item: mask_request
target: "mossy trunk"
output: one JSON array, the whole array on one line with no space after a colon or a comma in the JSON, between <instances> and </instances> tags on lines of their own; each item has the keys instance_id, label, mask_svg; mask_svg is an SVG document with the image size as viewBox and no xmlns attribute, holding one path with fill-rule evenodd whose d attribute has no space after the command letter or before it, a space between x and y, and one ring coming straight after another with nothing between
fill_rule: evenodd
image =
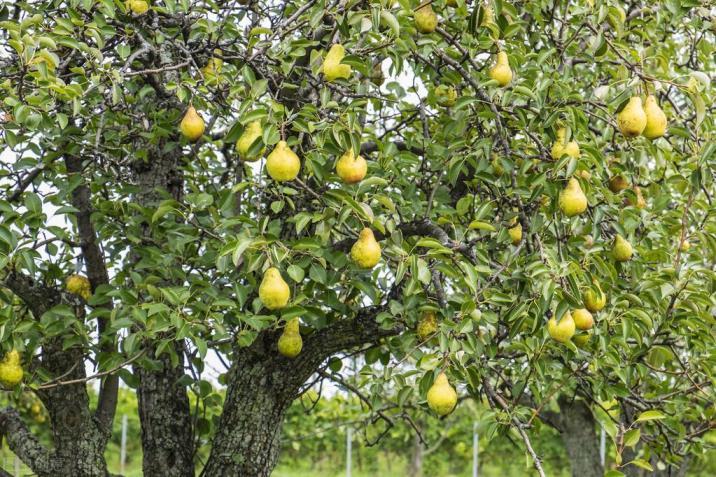
<instances>
[{"instance_id":1,"label":"mossy trunk","mask_svg":"<svg viewBox=\"0 0 716 477\"><path fill-rule=\"evenodd\" d=\"M569 456L573 477L603 477L604 470L600 461L599 448L599 441L596 429L596 422L588 406L582 400L571 400L564 398L559 399L560 404L559 425L561 429L561 438Z\"/></svg>"}]
</instances>

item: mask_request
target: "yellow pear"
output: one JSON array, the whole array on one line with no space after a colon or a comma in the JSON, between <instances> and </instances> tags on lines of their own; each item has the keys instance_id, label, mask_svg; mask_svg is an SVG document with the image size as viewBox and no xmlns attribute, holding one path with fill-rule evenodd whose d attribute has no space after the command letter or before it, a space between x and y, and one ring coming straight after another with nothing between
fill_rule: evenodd
<instances>
[{"instance_id":1,"label":"yellow pear","mask_svg":"<svg viewBox=\"0 0 716 477\"><path fill-rule=\"evenodd\" d=\"M270 310L280 309L286 306L290 298L290 290L288 285L283 279L278 269L272 266L266 270L259 288L259 297L264 306Z\"/></svg>"},{"instance_id":2,"label":"yellow pear","mask_svg":"<svg viewBox=\"0 0 716 477\"><path fill-rule=\"evenodd\" d=\"M279 338L277 346L280 354L289 358L295 358L300 353L303 344L299 328L299 318L295 317L289 321L284 328L282 334Z\"/></svg>"},{"instance_id":3,"label":"yellow pear","mask_svg":"<svg viewBox=\"0 0 716 477\"><path fill-rule=\"evenodd\" d=\"M356 157L351 147L339 159L336 164L336 172L343 182L350 184L353 184L361 181L366 176L367 170L367 162L361 155L357 156Z\"/></svg>"},{"instance_id":4,"label":"yellow pear","mask_svg":"<svg viewBox=\"0 0 716 477\"><path fill-rule=\"evenodd\" d=\"M618 234L615 239L612 250L612 253L616 261L623 262L628 261L632 258L633 250L632 245L625 239L620 235Z\"/></svg>"},{"instance_id":5,"label":"yellow pear","mask_svg":"<svg viewBox=\"0 0 716 477\"><path fill-rule=\"evenodd\" d=\"M322 70L326 81L331 82L339 78L347 79L351 77L352 70L351 66L346 64L340 64L345 55L345 48L340 44L334 44L332 46L327 54L322 66Z\"/></svg>"},{"instance_id":6,"label":"yellow pear","mask_svg":"<svg viewBox=\"0 0 716 477\"><path fill-rule=\"evenodd\" d=\"M680 251L682 252L686 252L690 249L691 245L689 241L685 239L680 243Z\"/></svg>"},{"instance_id":7,"label":"yellow pear","mask_svg":"<svg viewBox=\"0 0 716 477\"><path fill-rule=\"evenodd\" d=\"M350 252L351 258L355 264L361 268L368 269L372 268L379 262L381 255L381 248L378 242L376 241L372 230L368 228L363 228L360 233L358 239L353 245Z\"/></svg>"},{"instance_id":8,"label":"yellow pear","mask_svg":"<svg viewBox=\"0 0 716 477\"><path fill-rule=\"evenodd\" d=\"M644 108L647 120L645 128L642 134L649 139L655 139L664 135L667 128L667 119L665 114L658 104L657 100L653 95L649 95L646 99Z\"/></svg>"},{"instance_id":9,"label":"yellow pear","mask_svg":"<svg viewBox=\"0 0 716 477\"><path fill-rule=\"evenodd\" d=\"M621 192L629 187L629 182L621 175L616 175L610 178L608 187L614 194Z\"/></svg>"},{"instance_id":10,"label":"yellow pear","mask_svg":"<svg viewBox=\"0 0 716 477\"><path fill-rule=\"evenodd\" d=\"M294 180L298 175L301 166L299 157L291 150L285 141L280 141L266 159L266 170L271 178L278 182L282 182Z\"/></svg>"},{"instance_id":11,"label":"yellow pear","mask_svg":"<svg viewBox=\"0 0 716 477\"><path fill-rule=\"evenodd\" d=\"M422 313L422 316L417 326L417 335L420 342L424 342L437 332L438 328L437 316L435 312L431 310L427 310Z\"/></svg>"},{"instance_id":12,"label":"yellow pear","mask_svg":"<svg viewBox=\"0 0 716 477\"><path fill-rule=\"evenodd\" d=\"M424 2L419 6L418 6L414 13L414 19L417 30L421 33L426 34L434 32L438 24L438 19L437 15L433 10L430 2Z\"/></svg>"},{"instance_id":13,"label":"yellow pear","mask_svg":"<svg viewBox=\"0 0 716 477\"><path fill-rule=\"evenodd\" d=\"M201 138L205 129L205 124L203 119L197 112L193 105L190 105L180 124L180 131L188 140L194 142Z\"/></svg>"},{"instance_id":14,"label":"yellow pear","mask_svg":"<svg viewBox=\"0 0 716 477\"><path fill-rule=\"evenodd\" d=\"M250 156L249 153L251 146L256 140L262 137L263 131L262 126L260 121L256 120L248 124L236 143L236 149L241 160L248 162L254 162L258 160L266 149L264 148L257 153Z\"/></svg>"},{"instance_id":15,"label":"yellow pear","mask_svg":"<svg viewBox=\"0 0 716 477\"><path fill-rule=\"evenodd\" d=\"M547 325L548 327L548 332L552 339L561 343L564 343L570 340L575 333L575 323L572 316L568 310L562 317L558 323L555 317L550 318Z\"/></svg>"},{"instance_id":16,"label":"yellow pear","mask_svg":"<svg viewBox=\"0 0 716 477\"><path fill-rule=\"evenodd\" d=\"M125 3L126 7L133 13L136 15L142 15L147 12L149 8L149 4L147 0L127 0Z\"/></svg>"},{"instance_id":17,"label":"yellow pear","mask_svg":"<svg viewBox=\"0 0 716 477\"><path fill-rule=\"evenodd\" d=\"M587 208L587 199L581 188L579 182L574 178L570 178L566 187L560 192L558 201L560 209L566 216L571 217L583 213Z\"/></svg>"},{"instance_id":18,"label":"yellow pear","mask_svg":"<svg viewBox=\"0 0 716 477\"><path fill-rule=\"evenodd\" d=\"M617 120L618 126L623 135L627 137L635 137L641 134L645 129L647 121L647 116L642 106L642 102L641 98L636 96L631 98L622 111L617 114Z\"/></svg>"},{"instance_id":19,"label":"yellow pear","mask_svg":"<svg viewBox=\"0 0 716 477\"><path fill-rule=\"evenodd\" d=\"M507 86L511 82L513 75L512 71L510 68L507 53L503 51L497 53L495 65L489 70L489 77L497 82L502 87Z\"/></svg>"},{"instance_id":20,"label":"yellow pear","mask_svg":"<svg viewBox=\"0 0 716 477\"><path fill-rule=\"evenodd\" d=\"M551 149L551 156L554 160L558 160L565 154L575 159L580 157L581 153L578 143L575 141L566 142L566 128L560 128L557 132L557 137Z\"/></svg>"},{"instance_id":21,"label":"yellow pear","mask_svg":"<svg viewBox=\"0 0 716 477\"><path fill-rule=\"evenodd\" d=\"M508 229L508 234L510 238L513 245L517 245L521 242L522 238L522 227L521 223L517 222L514 226Z\"/></svg>"},{"instance_id":22,"label":"yellow pear","mask_svg":"<svg viewBox=\"0 0 716 477\"><path fill-rule=\"evenodd\" d=\"M70 276L66 279L65 284L66 290L70 293L81 296L83 299L88 300L92 294L91 285L86 276L80 275L75 274Z\"/></svg>"},{"instance_id":23,"label":"yellow pear","mask_svg":"<svg viewBox=\"0 0 716 477\"><path fill-rule=\"evenodd\" d=\"M600 286L597 282L593 282L597 290L595 291L591 288L587 289L583 294L583 299L585 306L587 310L593 313L597 312L601 310L605 307L607 299L606 295L602 291Z\"/></svg>"},{"instance_id":24,"label":"yellow pear","mask_svg":"<svg viewBox=\"0 0 716 477\"><path fill-rule=\"evenodd\" d=\"M21 364L20 355L17 351L13 349L6 354L0 364L0 383L7 388L12 388L21 382L23 378L23 370Z\"/></svg>"},{"instance_id":25,"label":"yellow pear","mask_svg":"<svg viewBox=\"0 0 716 477\"><path fill-rule=\"evenodd\" d=\"M438 104L445 107L449 107L453 106L456 102L457 98L457 93L456 89L452 86L445 85L441 84L434 89L434 94Z\"/></svg>"},{"instance_id":26,"label":"yellow pear","mask_svg":"<svg viewBox=\"0 0 716 477\"><path fill-rule=\"evenodd\" d=\"M580 330L588 330L592 328L594 324L594 319L591 313L587 309L581 308L572 311L572 315L576 328Z\"/></svg>"},{"instance_id":27,"label":"yellow pear","mask_svg":"<svg viewBox=\"0 0 716 477\"><path fill-rule=\"evenodd\" d=\"M427 394L427 402L430 408L437 414L442 417L451 413L457 404L457 394L455 389L450 384L444 372L441 372L437 377Z\"/></svg>"},{"instance_id":28,"label":"yellow pear","mask_svg":"<svg viewBox=\"0 0 716 477\"><path fill-rule=\"evenodd\" d=\"M647 204L639 186L634 186L633 191L636 196L635 201L628 196L626 200L628 204L636 207L640 209L645 208Z\"/></svg>"}]
</instances>

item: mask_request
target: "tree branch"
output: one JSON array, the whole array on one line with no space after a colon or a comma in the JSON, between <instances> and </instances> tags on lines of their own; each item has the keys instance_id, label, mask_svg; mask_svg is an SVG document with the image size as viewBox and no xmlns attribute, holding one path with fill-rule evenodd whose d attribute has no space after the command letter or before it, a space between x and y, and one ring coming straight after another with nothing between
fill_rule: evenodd
<instances>
[{"instance_id":1,"label":"tree branch","mask_svg":"<svg viewBox=\"0 0 716 477\"><path fill-rule=\"evenodd\" d=\"M50 453L29 430L20 417L19 413L13 408L8 407L0 411L0 435L5 437L11 450L37 474L46 475L51 471L50 458Z\"/></svg>"}]
</instances>

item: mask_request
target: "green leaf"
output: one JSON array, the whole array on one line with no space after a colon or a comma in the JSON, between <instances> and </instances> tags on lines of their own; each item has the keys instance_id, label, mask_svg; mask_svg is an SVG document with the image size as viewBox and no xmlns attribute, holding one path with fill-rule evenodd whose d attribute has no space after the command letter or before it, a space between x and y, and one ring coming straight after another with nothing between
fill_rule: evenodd
<instances>
[{"instance_id":1,"label":"green leaf","mask_svg":"<svg viewBox=\"0 0 716 477\"><path fill-rule=\"evenodd\" d=\"M661 411L657 410L648 410L650 411L645 411L640 414L635 422L643 422L647 421L664 419L666 417Z\"/></svg>"}]
</instances>

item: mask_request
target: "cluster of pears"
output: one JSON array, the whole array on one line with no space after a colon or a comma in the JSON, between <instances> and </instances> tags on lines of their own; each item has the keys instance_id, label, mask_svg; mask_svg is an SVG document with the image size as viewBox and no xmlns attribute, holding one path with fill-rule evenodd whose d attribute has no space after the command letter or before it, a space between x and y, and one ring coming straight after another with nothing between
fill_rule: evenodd
<instances>
[{"instance_id":1,"label":"cluster of pears","mask_svg":"<svg viewBox=\"0 0 716 477\"><path fill-rule=\"evenodd\" d=\"M655 139L664 135L667 128L667 119L665 114L658 104L656 98L652 95L648 95L643 106L641 97L635 96L630 98L627 104L617 115L617 124L622 134L628 138L632 138L641 135L649 139Z\"/></svg>"},{"instance_id":2,"label":"cluster of pears","mask_svg":"<svg viewBox=\"0 0 716 477\"><path fill-rule=\"evenodd\" d=\"M594 318L593 314L603 309L606 304L606 296L597 282L594 283L596 289L590 288L583 293L584 308L580 308L566 311L562 317L558 322L554 316L549 319L547 324L548 332L551 338L558 342L563 343L573 339L577 345L581 346L587 343L590 338L590 331L594 325ZM585 331L586 333L574 336L577 330Z\"/></svg>"},{"instance_id":3,"label":"cluster of pears","mask_svg":"<svg viewBox=\"0 0 716 477\"><path fill-rule=\"evenodd\" d=\"M427 402L429 407L437 414L442 417L451 413L457 405L457 392L450 384L446 375L444 372L440 372L432 385L428 391L427 396Z\"/></svg>"},{"instance_id":4,"label":"cluster of pears","mask_svg":"<svg viewBox=\"0 0 716 477\"><path fill-rule=\"evenodd\" d=\"M260 300L265 307L270 310L277 310L285 307L288 303L290 299L290 288L281 275L280 271L274 267L270 267L265 272L258 292ZM288 321L278 341L278 349L279 353L287 357L292 358L297 357L302 348L302 340L299 329L299 318L295 317Z\"/></svg>"},{"instance_id":5,"label":"cluster of pears","mask_svg":"<svg viewBox=\"0 0 716 477\"><path fill-rule=\"evenodd\" d=\"M565 154L572 158L577 159L580 157L580 149L578 143L573 140L569 142L566 141L566 136L567 132L566 128L562 127L557 130L556 139L551 150L551 156L554 160L558 160Z\"/></svg>"},{"instance_id":6,"label":"cluster of pears","mask_svg":"<svg viewBox=\"0 0 716 477\"><path fill-rule=\"evenodd\" d=\"M0 363L0 383L7 388L11 388L19 384L23 378L23 372L20 355L17 351L13 349L6 354Z\"/></svg>"},{"instance_id":7,"label":"cluster of pears","mask_svg":"<svg viewBox=\"0 0 716 477\"><path fill-rule=\"evenodd\" d=\"M65 287L68 292L82 297L86 302L91 296L92 292L90 283L87 277L78 274L74 274L67 277L65 283Z\"/></svg>"}]
</instances>

